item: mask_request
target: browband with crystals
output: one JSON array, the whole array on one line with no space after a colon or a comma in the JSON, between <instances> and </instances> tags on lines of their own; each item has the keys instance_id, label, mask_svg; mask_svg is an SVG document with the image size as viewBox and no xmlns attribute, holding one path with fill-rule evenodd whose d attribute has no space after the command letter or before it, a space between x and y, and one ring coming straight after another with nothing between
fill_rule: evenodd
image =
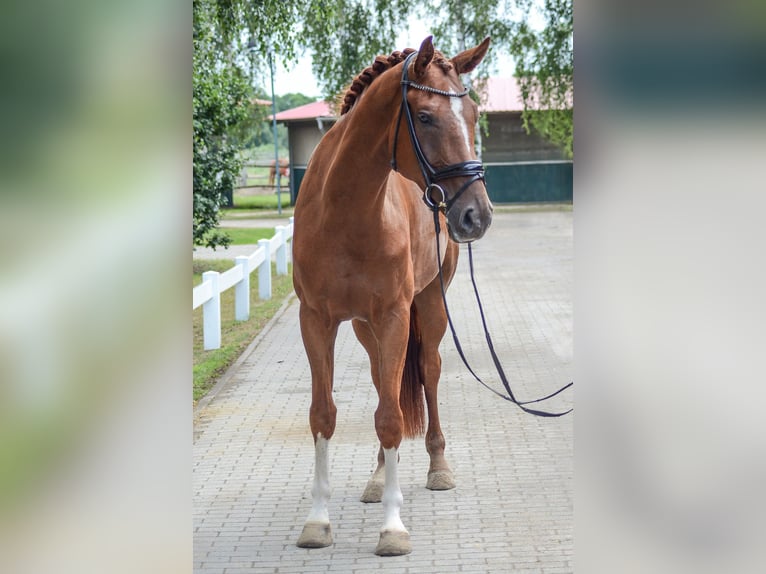
<instances>
[{"instance_id":1,"label":"browband with crystals","mask_svg":"<svg viewBox=\"0 0 766 574\"><path fill-rule=\"evenodd\" d=\"M419 90L428 92L449 97L463 97L469 94L470 90L469 88L463 88L465 90L459 93L451 92L434 88L429 86L426 86L413 82L402 80L401 84L405 84L408 86Z\"/></svg>"}]
</instances>

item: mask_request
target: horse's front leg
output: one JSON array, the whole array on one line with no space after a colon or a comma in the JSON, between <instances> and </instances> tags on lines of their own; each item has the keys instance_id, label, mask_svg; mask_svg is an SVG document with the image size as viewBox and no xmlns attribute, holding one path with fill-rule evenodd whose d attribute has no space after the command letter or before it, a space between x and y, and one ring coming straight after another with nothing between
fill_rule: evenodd
<instances>
[{"instance_id":1,"label":"horse's front leg","mask_svg":"<svg viewBox=\"0 0 766 574\"><path fill-rule=\"evenodd\" d=\"M379 403L375 413L375 426L384 456L385 483L382 498L385 516L375 553L382 556L403 555L412 551L409 534L400 517L403 498L398 479L398 451L403 435L404 420L399 401L399 396L409 331L409 306L402 307L386 314L377 322L369 324L379 343L380 357L377 367L379 371Z\"/></svg>"},{"instance_id":2,"label":"horse's front leg","mask_svg":"<svg viewBox=\"0 0 766 574\"><path fill-rule=\"evenodd\" d=\"M329 441L335 431L336 415L337 410L332 398L334 346L338 324L328 321L322 316L302 304L300 310L300 322L302 335L310 366L312 377L312 400L310 410L310 425L315 444L315 465L312 489L312 507L297 543L298 547L311 548L327 547L332 543L332 535L327 505L330 497L329 468Z\"/></svg>"}]
</instances>

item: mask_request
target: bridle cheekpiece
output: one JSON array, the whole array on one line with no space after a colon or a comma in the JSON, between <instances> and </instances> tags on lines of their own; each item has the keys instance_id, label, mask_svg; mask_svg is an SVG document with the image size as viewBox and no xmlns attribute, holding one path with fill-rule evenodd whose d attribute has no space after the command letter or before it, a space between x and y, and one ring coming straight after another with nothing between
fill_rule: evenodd
<instances>
[{"instance_id":1,"label":"bridle cheekpiece","mask_svg":"<svg viewBox=\"0 0 766 574\"><path fill-rule=\"evenodd\" d=\"M484 181L484 171L483 164L478 160L470 160L445 166L437 169L432 166L425 156L417 137L411 112L407 99L407 90L411 88L448 97L464 97L470 92L467 88L458 93L446 91L423 85L410 81L408 76L410 61L419 53L416 51L409 54L404 62L401 81L402 91L402 99L395 132L391 164L392 170L397 171L396 152L400 124L403 114L406 119L408 130L413 148L426 185L423 195L423 200L432 212L441 211L445 214L468 187L477 181ZM467 177L471 178L462 185L452 198L448 198L445 191L438 183L442 180L456 177ZM441 197L437 200L433 200L432 193L436 189Z\"/></svg>"}]
</instances>

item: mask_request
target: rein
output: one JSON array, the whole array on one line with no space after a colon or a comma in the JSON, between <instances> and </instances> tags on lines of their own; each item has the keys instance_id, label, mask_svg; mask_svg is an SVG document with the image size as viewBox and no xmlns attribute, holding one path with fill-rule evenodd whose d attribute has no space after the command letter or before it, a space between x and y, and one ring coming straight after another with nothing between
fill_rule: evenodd
<instances>
[{"instance_id":1,"label":"rein","mask_svg":"<svg viewBox=\"0 0 766 574\"><path fill-rule=\"evenodd\" d=\"M567 414L574 409L556 413L529 408L524 405L541 402L557 395L573 385L572 381L558 390L544 397L526 401L519 401L514 395L495 350L487 325L482 303L479 294L475 278L471 243L468 243L469 265L472 284L480 314L487 344L497 372L508 395L499 392L485 383L472 369L466 358L459 340L448 308L440 252L440 227L438 217L438 209L433 209L436 240L436 251L440 284L444 306L454 343L460 357L467 369L478 382L498 396L516 405L522 410L530 414L542 417L559 417Z\"/></svg>"},{"instance_id":2,"label":"rein","mask_svg":"<svg viewBox=\"0 0 766 574\"><path fill-rule=\"evenodd\" d=\"M410 108L407 99L407 90L411 88L448 97L465 97L469 92L468 88L459 93L448 92L409 81L408 70L410 62L417 52L412 52L405 58L401 81L402 91L402 100L396 126L391 164L392 170L397 171L396 148L402 116L406 118L408 130L415 154L426 185L422 199L433 213L436 239L436 252L440 285L445 310L455 346L464 364L476 380L498 396L516 405L525 412L542 417L559 417L567 414L574 409L556 413L529 408L525 405L541 402L557 395L574 384L571 382L554 392L542 398L526 401L519 401L514 395L495 350L487 325L475 278L471 243L468 243L468 251L471 280L478 305L488 347L496 369L507 394L503 394L486 384L472 369L466 358L459 340L448 308L440 252L440 235L439 212L447 213L457 199L470 185L479 180L484 181L484 165L478 160L470 160L450 165L437 169L432 166L425 156L417 138ZM453 177L469 177L470 179L462 185L452 198L447 198L446 191L436 182ZM441 199L434 202L431 192L435 189L441 193Z\"/></svg>"}]
</instances>

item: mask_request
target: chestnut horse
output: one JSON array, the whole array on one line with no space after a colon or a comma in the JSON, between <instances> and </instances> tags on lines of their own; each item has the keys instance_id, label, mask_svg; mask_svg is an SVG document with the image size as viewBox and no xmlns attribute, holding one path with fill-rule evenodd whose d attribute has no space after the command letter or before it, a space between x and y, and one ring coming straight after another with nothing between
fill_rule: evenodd
<instances>
[{"instance_id":1,"label":"chestnut horse","mask_svg":"<svg viewBox=\"0 0 766 574\"><path fill-rule=\"evenodd\" d=\"M383 502L384 520L375 554L400 555L411 552L410 536L399 516L403 500L397 477L398 449L403 438L425 434L425 444L430 460L426 487L437 491L455 488L453 474L444 456L445 441L439 423L437 389L442 365L438 347L448 325L440 289L435 238L435 219L452 240L440 242L445 284L455 273L459 243L480 239L490 224L493 210L483 180L483 169L474 152L474 133L479 111L460 81L460 74L472 71L486 54L490 39L449 59L434 49L430 35L417 50L410 49L382 56L355 78L344 98L339 120L325 135L313 153L302 183L294 213L294 287L300 302L300 328L312 375L310 426L315 446L315 473L311 492L314 501L297 546L311 548L329 546L332 539L327 503L330 495L328 446L336 425L336 407L332 398L334 345L340 321L351 320L355 334L370 357L372 380L379 398L374 420L380 444L377 467L362 497L362 502ZM428 415L426 432L423 389Z\"/></svg>"},{"instance_id":2,"label":"chestnut horse","mask_svg":"<svg viewBox=\"0 0 766 574\"><path fill-rule=\"evenodd\" d=\"M285 177L288 175L289 163L287 159L281 158L279 160L279 170L280 176ZM272 160L270 164L269 177L269 185L272 186L275 184L275 179L277 171L276 164L276 160Z\"/></svg>"}]
</instances>

